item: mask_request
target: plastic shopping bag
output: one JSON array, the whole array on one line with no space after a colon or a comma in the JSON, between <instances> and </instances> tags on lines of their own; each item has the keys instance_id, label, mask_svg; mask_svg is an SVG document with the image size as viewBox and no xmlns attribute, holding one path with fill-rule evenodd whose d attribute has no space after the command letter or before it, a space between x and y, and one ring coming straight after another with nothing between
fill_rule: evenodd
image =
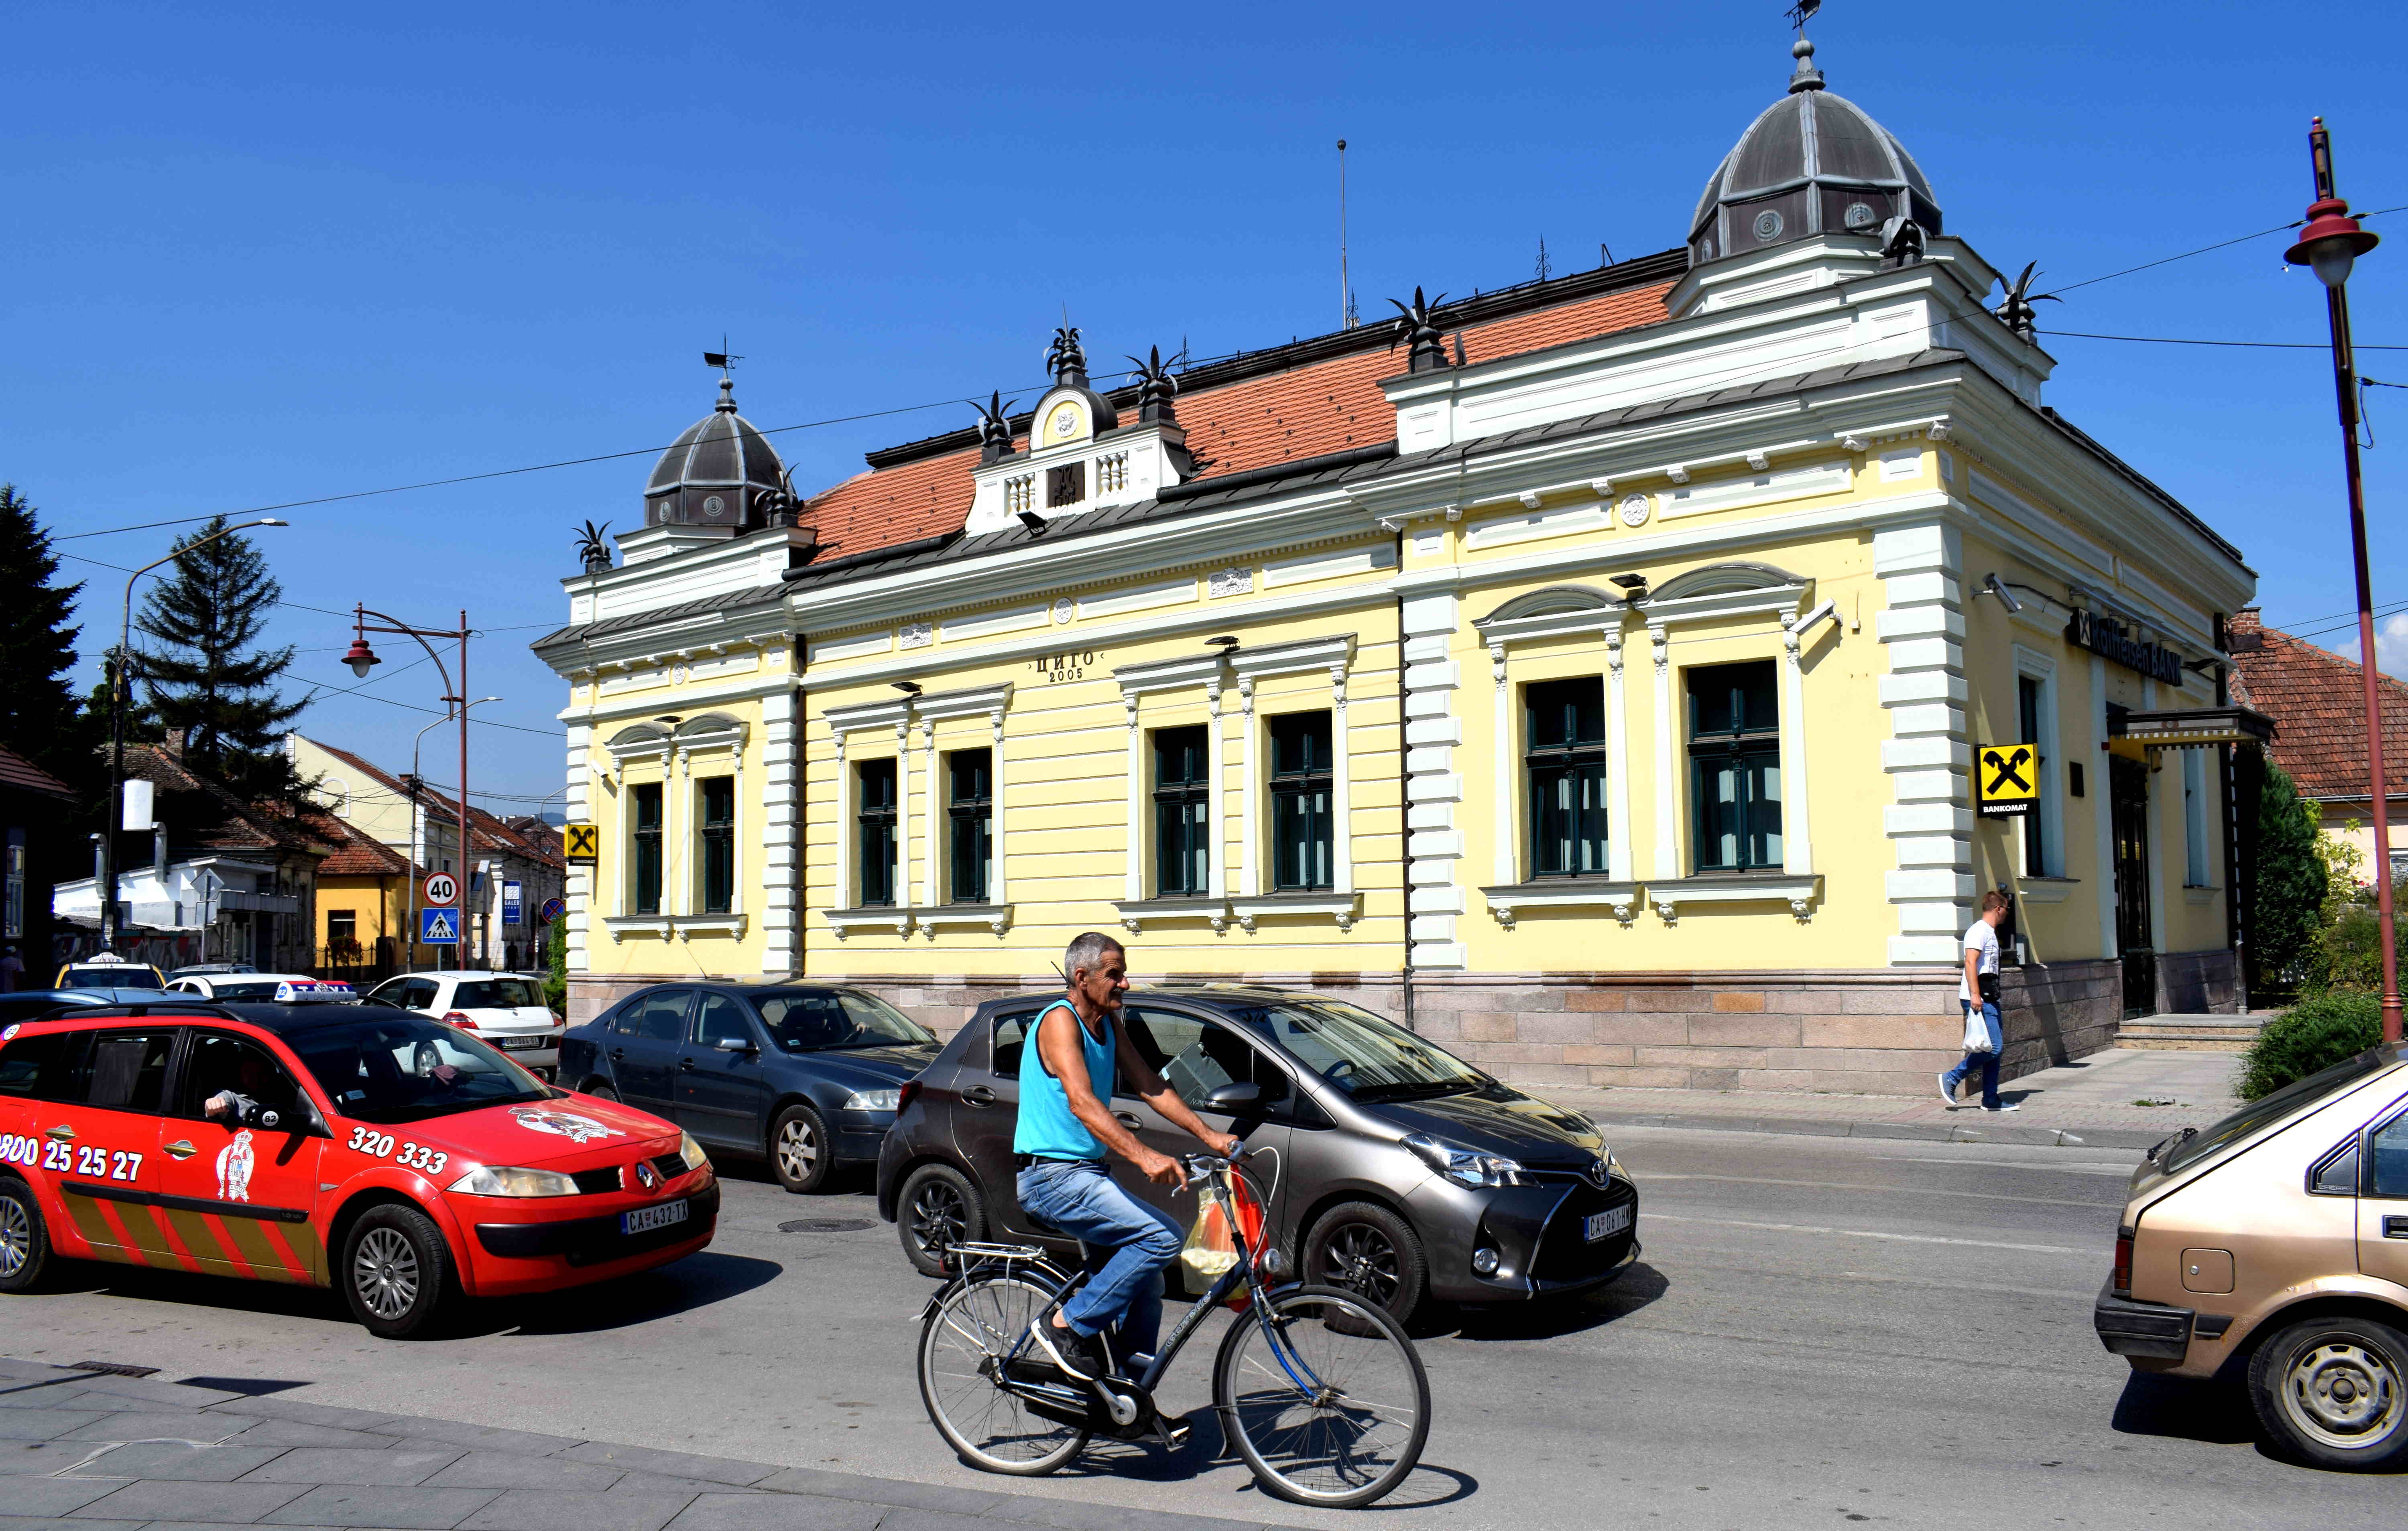
<instances>
[{"instance_id":1,"label":"plastic shopping bag","mask_svg":"<svg viewBox=\"0 0 2408 1531\"><path fill-rule=\"evenodd\" d=\"M1968 1053L1987 1053L1993 1050L1990 1033L1981 1009L1976 1007L1966 1009L1966 1023L1963 1041L1963 1051Z\"/></svg>"},{"instance_id":2,"label":"plastic shopping bag","mask_svg":"<svg viewBox=\"0 0 2408 1531\"><path fill-rule=\"evenodd\" d=\"M1216 1200L1202 1197L1199 1211L1185 1238L1180 1257L1197 1290L1203 1290L1236 1265L1238 1257L1235 1243L1226 1218Z\"/></svg>"}]
</instances>

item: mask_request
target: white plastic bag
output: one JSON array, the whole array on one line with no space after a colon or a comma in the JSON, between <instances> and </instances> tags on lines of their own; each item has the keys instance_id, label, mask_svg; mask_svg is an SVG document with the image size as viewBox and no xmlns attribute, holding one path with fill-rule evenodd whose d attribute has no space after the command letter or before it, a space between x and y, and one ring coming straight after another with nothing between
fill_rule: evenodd
<instances>
[{"instance_id":1,"label":"white plastic bag","mask_svg":"<svg viewBox=\"0 0 2408 1531\"><path fill-rule=\"evenodd\" d=\"M1238 1255L1229 1225L1217 1202L1209 1197L1201 1197L1199 1210L1181 1251L1181 1262L1200 1286L1208 1286L1237 1264Z\"/></svg>"},{"instance_id":2,"label":"white plastic bag","mask_svg":"<svg viewBox=\"0 0 2408 1531\"><path fill-rule=\"evenodd\" d=\"M1966 1011L1966 1023L1963 1040L1963 1051L1968 1054L1987 1053L1993 1051L1991 1037L1981 1008L1969 1008Z\"/></svg>"}]
</instances>

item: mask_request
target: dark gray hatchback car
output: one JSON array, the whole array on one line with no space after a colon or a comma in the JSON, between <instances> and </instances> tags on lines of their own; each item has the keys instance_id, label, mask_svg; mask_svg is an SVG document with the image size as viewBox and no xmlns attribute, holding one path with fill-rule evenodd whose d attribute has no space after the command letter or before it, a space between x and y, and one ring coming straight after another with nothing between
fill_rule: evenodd
<instances>
[{"instance_id":1,"label":"dark gray hatchback car","mask_svg":"<svg viewBox=\"0 0 2408 1531\"><path fill-rule=\"evenodd\" d=\"M1133 1042L1206 1123L1275 1152L1252 1161L1266 1187L1270 1235L1306 1279L1361 1290L1403 1318L1427 1298L1477 1305L1576 1291L1612 1279L1637 1258L1637 1191L1588 1120L1518 1092L1367 1009L1312 994L1252 986L1207 984L1134 990L1123 1018ZM1075 1247L1033 1227L1017 1204L1012 1147L1021 1060L1027 1030L1054 994L986 1001L908 1090L879 1159L880 1212L898 1225L905 1253L923 1273L939 1274L948 1244L977 1239L1027 1240L1069 1254ZM1196 1150L1194 1139L1125 1092L1110 1102L1115 1116L1147 1145L1172 1155ZM1197 1212L1194 1195L1150 1183L1115 1160L1120 1183L1188 1226ZM1258 1104L1236 1117L1209 1104L1213 1092L1233 1082L1257 1085Z\"/></svg>"},{"instance_id":2,"label":"dark gray hatchback car","mask_svg":"<svg viewBox=\"0 0 2408 1531\"><path fill-rule=\"evenodd\" d=\"M937 1037L880 998L862 990L832 985L744 985L696 982L666 984L638 991L562 1037L558 1082L583 1093L622 1100L679 1124L711 1151L766 1159L784 1188L799 1193L819 1191L840 1164L872 1162L896 1114L902 1086L938 1055Z\"/></svg>"}]
</instances>

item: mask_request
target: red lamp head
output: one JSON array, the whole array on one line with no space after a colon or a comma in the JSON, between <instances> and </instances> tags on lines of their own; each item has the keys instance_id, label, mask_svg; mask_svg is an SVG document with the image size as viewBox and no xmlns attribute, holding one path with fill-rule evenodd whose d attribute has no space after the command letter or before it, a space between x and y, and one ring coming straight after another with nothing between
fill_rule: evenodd
<instances>
[{"instance_id":1,"label":"red lamp head","mask_svg":"<svg viewBox=\"0 0 2408 1531\"><path fill-rule=\"evenodd\" d=\"M2364 230L2349 213L2348 205L2334 190L2329 137L2320 117L2312 120L2311 145L2317 199L2309 207L2300 238L2285 254L2288 264L2309 265L2328 289L2338 289L2347 280L2356 258L2378 245L2380 236Z\"/></svg>"},{"instance_id":2,"label":"red lamp head","mask_svg":"<svg viewBox=\"0 0 2408 1531\"><path fill-rule=\"evenodd\" d=\"M375 653L364 636L358 636L346 654L344 661L357 677L365 680L372 667L380 663L380 659Z\"/></svg>"}]
</instances>

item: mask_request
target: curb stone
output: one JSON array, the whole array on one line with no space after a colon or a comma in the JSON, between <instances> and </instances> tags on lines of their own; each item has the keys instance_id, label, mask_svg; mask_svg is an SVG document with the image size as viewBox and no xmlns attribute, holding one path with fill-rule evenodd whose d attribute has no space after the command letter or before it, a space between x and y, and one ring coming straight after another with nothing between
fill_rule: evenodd
<instances>
[{"instance_id":1,"label":"curb stone","mask_svg":"<svg viewBox=\"0 0 2408 1531\"><path fill-rule=\"evenodd\" d=\"M1601 1126L1670 1128L1784 1135L2091 1149L2146 1150L2180 1128L2143 1132L2115 1127L2050 1127L2006 1123L1970 1126L1956 1123L1839 1122L1816 1119L1758 1118L1692 1113L1590 1111L1585 1114Z\"/></svg>"}]
</instances>

